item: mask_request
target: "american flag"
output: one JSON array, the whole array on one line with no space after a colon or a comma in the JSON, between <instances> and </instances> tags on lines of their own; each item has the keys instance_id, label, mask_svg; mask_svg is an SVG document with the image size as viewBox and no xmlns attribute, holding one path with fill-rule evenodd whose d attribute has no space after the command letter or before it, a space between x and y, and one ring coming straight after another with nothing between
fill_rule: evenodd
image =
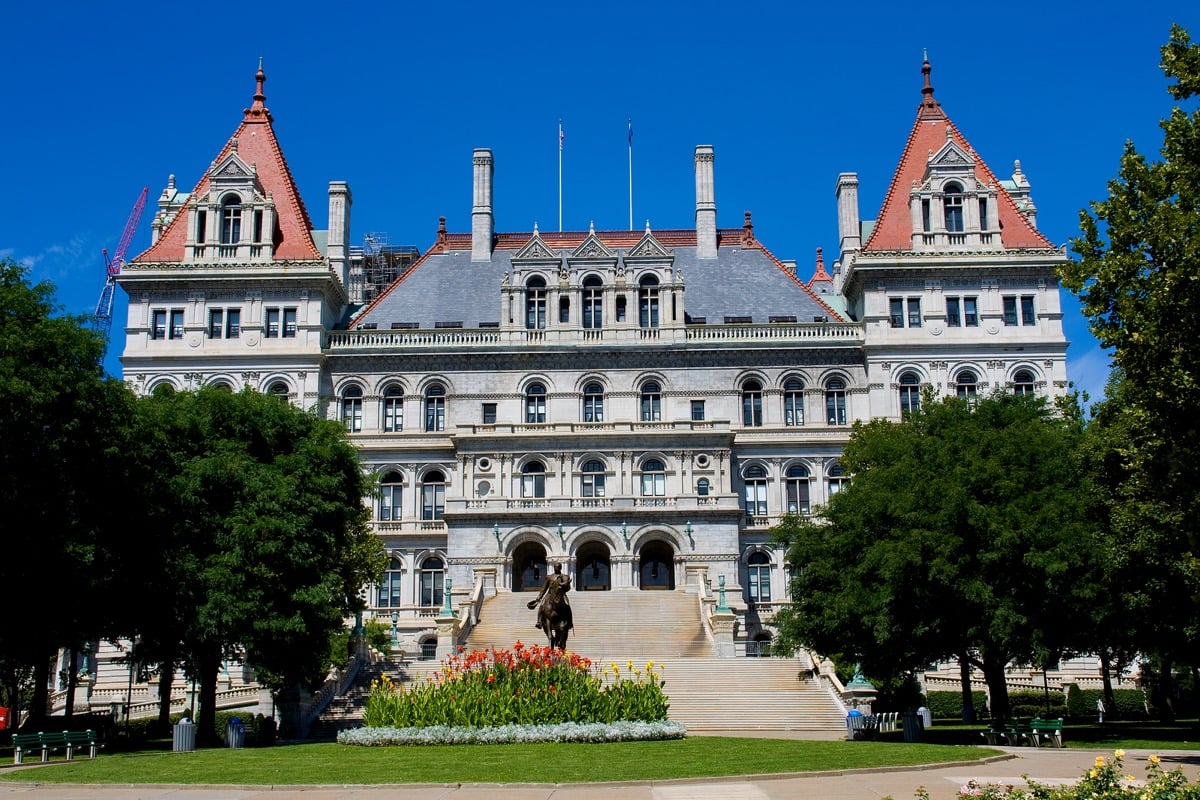
<instances>
[{"instance_id":1,"label":"american flag","mask_svg":"<svg viewBox=\"0 0 1200 800\"><path fill-rule=\"evenodd\" d=\"M562 120L560 118L559 125L559 148L562 152L564 141L564 136L562 124Z\"/></svg>"},{"instance_id":2,"label":"american flag","mask_svg":"<svg viewBox=\"0 0 1200 800\"><path fill-rule=\"evenodd\" d=\"M632 144L633 133L632 126L631 118L628 123L628 141L630 148Z\"/></svg>"}]
</instances>

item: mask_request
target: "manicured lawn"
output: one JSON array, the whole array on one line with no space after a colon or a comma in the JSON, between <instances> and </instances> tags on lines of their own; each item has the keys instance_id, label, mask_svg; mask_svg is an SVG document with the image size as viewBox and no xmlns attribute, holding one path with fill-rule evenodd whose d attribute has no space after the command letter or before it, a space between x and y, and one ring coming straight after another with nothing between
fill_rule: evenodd
<instances>
[{"instance_id":1,"label":"manicured lawn","mask_svg":"<svg viewBox=\"0 0 1200 800\"><path fill-rule=\"evenodd\" d=\"M561 783L636 780L868 768L979 759L998 752L984 748L878 742L842 742L704 737L662 742L366 748L324 743L235 750L215 749L184 753L155 752L103 753L96 760L57 761L50 766L24 770L0 769L0 780L51 783L356 784L510 782Z\"/></svg>"},{"instance_id":2,"label":"manicured lawn","mask_svg":"<svg viewBox=\"0 0 1200 800\"><path fill-rule=\"evenodd\" d=\"M1068 748L1146 750L1200 750L1200 724L1195 719L1170 723L1143 721L1113 721L1100 725L1093 723L1067 723L1064 729L1064 743ZM926 742L942 744L981 744L979 732L985 728L986 724L966 725L937 722L932 728L925 730L923 735Z\"/></svg>"}]
</instances>

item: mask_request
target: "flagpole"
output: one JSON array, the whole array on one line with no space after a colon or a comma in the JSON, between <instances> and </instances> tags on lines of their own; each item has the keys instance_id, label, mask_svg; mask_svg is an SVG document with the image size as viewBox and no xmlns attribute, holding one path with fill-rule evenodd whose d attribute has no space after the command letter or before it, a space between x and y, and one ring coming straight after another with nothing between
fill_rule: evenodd
<instances>
[{"instance_id":1,"label":"flagpole","mask_svg":"<svg viewBox=\"0 0 1200 800\"><path fill-rule=\"evenodd\" d=\"M628 122L628 145L629 167L629 230L633 231L633 195L632 172L632 139L633 135L631 117Z\"/></svg>"},{"instance_id":2,"label":"flagpole","mask_svg":"<svg viewBox=\"0 0 1200 800\"><path fill-rule=\"evenodd\" d=\"M562 231L562 156L564 135L563 133L562 121L560 117L559 124L558 184L558 229L561 234Z\"/></svg>"}]
</instances>

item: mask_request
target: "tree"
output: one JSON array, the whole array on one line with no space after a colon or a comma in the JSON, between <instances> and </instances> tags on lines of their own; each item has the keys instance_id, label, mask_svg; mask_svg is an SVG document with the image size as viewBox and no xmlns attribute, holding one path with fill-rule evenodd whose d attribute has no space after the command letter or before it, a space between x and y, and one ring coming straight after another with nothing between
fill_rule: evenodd
<instances>
[{"instance_id":1,"label":"tree","mask_svg":"<svg viewBox=\"0 0 1200 800\"><path fill-rule=\"evenodd\" d=\"M841 461L853 476L848 488L834 495L818 519L786 518L775 533L789 547L788 560L798 568L792 587L793 604L778 617L785 645L806 645L847 662L860 662L865 673L891 678L948 658L963 659L982 670L989 686L994 716L1008 716L1005 666L1014 661L1045 666L1071 646L1073 626L1095 592L1090 528L1083 516L1082 476L1074 457L1080 426L1052 412L1042 400L998 394L972 406L958 397L935 401L928 393L919 409L900 422L881 420L856 424Z\"/></svg>"},{"instance_id":2,"label":"tree","mask_svg":"<svg viewBox=\"0 0 1200 800\"><path fill-rule=\"evenodd\" d=\"M279 690L310 684L325 674L330 636L342 628L344 618L361 607L361 586L377 580L386 561L382 545L369 528L362 500L370 486L342 426L248 389L237 394L215 386L194 392L165 392L143 399L142 425L160 481L150 495L149 525L159 533L155 550L165 566L152 588L161 607L153 616L159 627L145 630L143 638L156 657L183 662L200 684L198 734L203 742L214 742L216 684L222 659L242 655L255 666L258 679Z\"/></svg>"},{"instance_id":3,"label":"tree","mask_svg":"<svg viewBox=\"0 0 1200 800\"><path fill-rule=\"evenodd\" d=\"M118 579L113 557L119 544L121 524L118 498L127 486L126 446L132 418L133 396L121 382L105 377L100 364L105 342L79 318L63 315L54 300L54 287L48 283L31 284L24 268L11 260L0 260L0 506L5 513L5 551L0 561L0 584L8 596L23 602L36 597L36 613L11 613L0 628L0 662L14 669L32 666L34 691L31 708L35 715L45 713L50 665L59 646L77 650L111 630L118 609L102 601L105 594Z\"/></svg>"}]
</instances>

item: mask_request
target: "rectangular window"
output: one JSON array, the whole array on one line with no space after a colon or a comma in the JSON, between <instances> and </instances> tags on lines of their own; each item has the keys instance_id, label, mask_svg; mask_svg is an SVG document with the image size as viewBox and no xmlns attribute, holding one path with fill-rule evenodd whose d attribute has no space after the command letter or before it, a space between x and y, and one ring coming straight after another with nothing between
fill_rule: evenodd
<instances>
[{"instance_id":1,"label":"rectangular window","mask_svg":"<svg viewBox=\"0 0 1200 800\"><path fill-rule=\"evenodd\" d=\"M979 226L981 231L988 231L988 208L987 199L983 197L979 197Z\"/></svg>"},{"instance_id":2,"label":"rectangular window","mask_svg":"<svg viewBox=\"0 0 1200 800\"><path fill-rule=\"evenodd\" d=\"M483 424L495 424L497 417L497 403L482 403L482 420Z\"/></svg>"},{"instance_id":3,"label":"rectangular window","mask_svg":"<svg viewBox=\"0 0 1200 800\"><path fill-rule=\"evenodd\" d=\"M1005 326L1017 326L1017 298L1014 296L1005 296L1002 298L1003 306L1003 320Z\"/></svg>"},{"instance_id":4,"label":"rectangular window","mask_svg":"<svg viewBox=\"0 0 1200 800\"><path fill-rule=\"evenodd\" d=\"M902 328L904 325L904 319L903 298L889 298L889 306L890 326L893 328Z\"/></svg>"},{"instance_id":5,"label":"rectangular window","mask_svg":"<svg viewBox=\"0 0 1200 800\"><path fill-rule=\"evenodd\" d=\"M171 339L182 339L184 336L184 313L183 309L172 309L170 313L170 324L169 335Z\"/></svg>"},{"instance_id":6,"label":"rectangular window","mask_svg":"<svg viewBox=\"0 0 1200 800\"><path fill-rule=\"evenodd\" d=\"M210 309L209 315L208 335L210 339L218 339L222 338L223 330L223 309Z\"/></svg>"},{"instance_id":7,"label":"rectangular window","mask_svg":"<svg viewBox=\"0 0 1200 800\"><path fill-rule=\"evenodd\" d=\"M917 328L921 327L920 298L908 298L907 302L908 312L908 326L911 328Z\"/></svg>"},{"instance_id":8,"label":"rectangular window","mask_svg":"<svg viewBox=\"0 0 1200 800\"><path fill-rule=\"evenodd\" d=\"M1036 319L1034 301L1034 296L1030 295L1025 295L1020 298L1021 318L1021 324L1024 326L1032 326L1036 324Z\"/></svg>"},{"instance_id":9,"label":"rectangular window","mask_svg":"<svg viewBox=\"0 0 1200 800\"><path fill-rule=\"evenodd\" d=\"M701 421L705 420L705 400L691 400L691 419L694 421Z\"/></svg>"},{"instance_id":10,"label":"rectangular window","mask_svg":"<svg viewBox=\"0 0 1200 800\"><path fill-rule=\"evenodd\" d=\"M161 309L157 309L152 312L152 328L151 335L153 339L167 339L167 312Z\"/></svg>"},{"instance_id":11,"label":"rectangular window","mask_svg":"<svg viewBox=\"0 0 1200 800\"><path fill-rule=\"evenodd\" d=\"M922 200L922 228L924 232L929 232L931 229L931 225L930 200Z\"/></svg>"},{"instance_id":12,"label":"rectangular window","mask_svg":"<svg viewBox=\"0 0 1200 800\"><path fill-rule=\"evenodd\" d=\"M297 308L285 308L283 311L283 338L295 338L297 333Z\"/></svg>"},{"instance_id":13,"label":"rectangular window","mask_svg":"<svg viewBox=\"0 0 1200 800\"><path fill-rule=\"evenodd\" d=\"M275 308L266 309L265 318L266 325L265 336L269 338L278 338L280 334L280 309Z\"/></svg>"},{"instance_id":14,"label":"rectangular window","mask_svg":"<svg viewBox=\"0 0 1200 800\"><path fill-rule=\"evenodd\" d=\"M253 212L253 241L256 243L262 243L263 223L263 213L260 209Z\"/></svg>"},{"instance_id":15,"label":"rectangular window","mask_svg":"<svg viewBox=\"0 0 1200 800\"><path fill-rule=\"evenodd\" d=\"M206 240L207 216L206 211L200 210L196 216L196 235L195 239L197 244L204 244Z\"/></svg>"},{"instance_id":16,"label":"rectangular window","mask_svg":"<svg viewBox=\"0 0 1200 800\"><path fill-rule=\"evenodd\" d=\"M966 327L977 327L979 323L978 321L977 298L973 297L963 297L964 320Z\"/></svg>"},{"instance_id":17,"label":"rectangular window","mask_svg":"<svg viewBox=\"0 0 1200 800\"><path fill-rule=\"evenodd\" d=\"M956 297L949 297L946 299L947 327L957 327L961 326L960 306L960 299Z\"/></svg>"},{"instance_id":18,"label":"rectangular window","mask_svg":"<svg viewBox=\"0 0 1200 800\"><path fill-rule=\"evenodd\" d=\"M226 338L239 338L240 334L240 309L236 308L229 308L226 314Z\"/></svg>"}]
</instances>

